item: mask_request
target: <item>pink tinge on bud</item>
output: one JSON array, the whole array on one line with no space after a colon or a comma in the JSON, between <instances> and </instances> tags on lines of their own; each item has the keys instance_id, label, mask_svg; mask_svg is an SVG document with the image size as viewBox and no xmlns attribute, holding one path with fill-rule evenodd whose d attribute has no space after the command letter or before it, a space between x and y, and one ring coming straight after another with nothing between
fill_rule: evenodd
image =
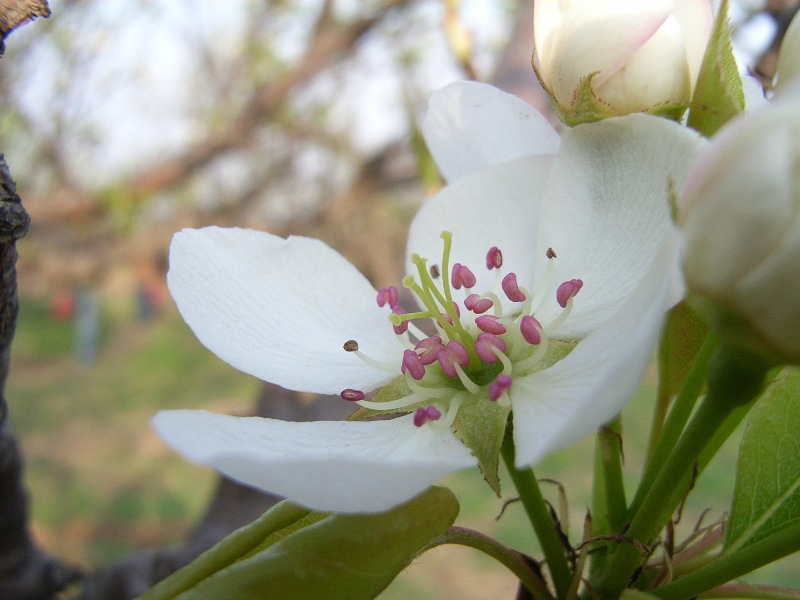
<instances>
[{"instance_id":1,"label":"pink tinge on bud","mask_svg":"<svg viewBox=\"0 0 800 600\"><path fill-rule=\"evenodd\" d=\"M486 259L486 266L488 270L494 269L498 269L502 266L503 262L503 258L502 253L499 248L493 247L487 252Z\"/></svg>"},{"instance_id":2,"label":"pink tinge on bud","mask_svg":"<svg viewBox=\"0 0 800 600\"><path fill-rule=\"evenodd\" d=\"M517 277L515 273L509 273L502 279L502 288L507 297L514 302L523 302L526 298L525 294L518 288Z\"/></svg>"},{"instance_id":3,"label":"pink tinge on bud","mask_svg":"<svg viewBox=\"0 0 800 600\"><path fill-rule=\"evenodd\" d=\"M481 314L492 308L493 302L491 299L483 297L473 293L468 296L464 301L465 307L476 314Z\"/></svg>"},{"instance_id":4,"label":"pink tinge on bud","mask_svg":"<svg viewBox=\"0 0 800 600\"><path fill-rule=\"evenodd\" d=\"M415 345L415 350L422 364L427 365L431 364L437 360L437 356L440 351L444 350L444 346L441 337L437 336L432 336L421 340Z\"/></svg>"},{"instance_id":5,"label":"pink tinge on bud","mask_svg":"<svg viewBox=\"0 0 800 600\"><path fill-rule=\"evenodd\" d=\"M461 314L459 305L455 302L452 303L454 310L457 316L460 318Z\"/></svg>"},{"instance_id":6,"label":"pink tinge on bud","mask_svg":"<svg viewBox=\"0 0 800 600\"><path fill-rule=\"evenodd\" d=\"M475 350L481 360L487 364L494 364L498 359L494 350L496 349L501 352L505 352L506 348L505 342L496 335L489 333L482 333L478 335L475 344Z\"/></svg>"},{"instance_id":7,"label":"pink tinge on bud","mask_svg":"<svg viewBox=\"0 0 800 600\"><path fill-rule=\"evenodd\" d=\"M486 315L478 317L475 321L475 324L484 332L492 334L499 335L506 333L506 328L499 317L491 315Z\"/></svg>"},{"instance_id":8,"label":"pink tinge on bud","mask_svg":"<svg viewBox=\"0 0 800 600\"><path fill-rule=\"evenodd\" d=\"M454 289L469 288L467 289L474 287L476 283L476 277L469 268L459 263L455 263L452 268L451 273L451 284Z\"/></svg>"},{"instance_id":9,"label":"pink tinge on bud","mask_svg":"<svg viewBox=\"0 0 800 600\"><path fill-rule=\"evenodd\" d=\"M360 401L365 399L365 395L363 391L348 388L342 391L340 395L344 400L353 402Z\"/></svg>"},{"instance_id":10,"label":"pink tinge on bud","mask_svg":"<svg viewBox=\"0 0 800 600\"><path fill-rule=\"evenodd\" d=\"M542 325L537 319L530 315L525 315L520 322L520 330L523 337L529 344L538 345L541 341L541 337Z\"/></svg>"},{"instance_id":11,"label":"pink tinge on bud","mask_svg":"<svg viewBox=\"0 0 800 600\"><path fill-rule=\"evenodd\" d=\"M558 303L562 308L566 308L568 301L575 296L579 292L583 285L583 281L579 279L573 279L560 284L555 295Z\"/></svg>"},{"instance_id":12,"label":"pink tinge on bud","mask_svg":"<svg viewBox=\"0 0 800 600\"><path fill-rule=\"evenodd\" d=\"M429 405L425 407L420 407L414 412L413 422L416 427L420 427L430 421L435 421L442 417L442 413L434 405Z\"/></svg>"},{"instance_id":13,"label":"pink tinge on bud","mask_svg":"<svg viewBox=\"0 0 800 600\"><path fill-rule=\"evenodd\" d=\"M408 373L414 380L421 380L425 374L425 368L420 358L414 350L408 349L404 351L401 368L402 373Z\"/></svg>"},{"instance_id":14,"label":"pink tinge on bud","mask_svg":"<svg viewBox=\"0 0 800 600\"><path fill-rule=\"evenodd\" d=\"M382 307L386 305L393 307L397 305L399 301L398 289L394 286L383 288L377 293L377 302L378 306Z\"/></svg>"},{"instance_id":15,"label":"pink tinge on bud","mask_svg":"<svg viewBox=\"0 0 800 600\"><path fill-rule=\"evenodd\" d=\"M497 401L502 395L505 392L511 387L513 380L511 376L501 373L496 378L494 382L489 385L488 390L488 396L491 401Z\"/></svg>"},{"instance_id":16,"label":"pink tinge on bud","mask_svg":"<svg viewBox=\"0 0 800 600\"><path fill-rule=\"evenodd\" d=\"M465 347L460 342L454 341L450 341L444 349L438 352L437 359L443 371L448 377L453 378L457 377L458 373L455 367L455 363L465 367L469 362L469 354Z\"/></svg>"},{"instance_id":17,"label":"pink tinge on bud","mask_svg":"<svg viewBox=\"0 0 800 600\"><path fill-rule=\"evenodd\" d=\"M402 335L408 330L409 322L407 321L403 321L398 325L393 325L394 332L398 335ZM392 308L392 313L400 315L405 314L405 311L398 305L394 305Z\"/></svg>"}]
</instances>

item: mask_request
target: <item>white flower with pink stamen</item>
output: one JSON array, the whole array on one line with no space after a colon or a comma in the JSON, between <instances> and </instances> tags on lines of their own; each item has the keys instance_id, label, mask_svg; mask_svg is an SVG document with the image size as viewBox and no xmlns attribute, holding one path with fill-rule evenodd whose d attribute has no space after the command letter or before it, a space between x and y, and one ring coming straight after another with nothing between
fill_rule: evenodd
<instances>
[{"instance_id":1,"label":"white flower with pink stamen","mask_svg":"<svg viewBox=\"0 0 800 600\"><path fill-rule=\"evenodd\" d=\"M424 205L410 227L405 287L416 296L417 307L400 306L397 288L376 289L341 256L317 240L299 237L282 238L253 230L210 228L176 233L170 252L169 286L182 315L203 344L236 368L289 389L328 394L362 405L365 413L404 413L384 420L297 423L254 417L232 417L200 411L162 411L153 422L163 439L188 457L245 483L284 496L297 503L321 511L378 512L408 500L449 472L479 464L490 484L496 489L497 457L510 412L518 466L529 464L552 450L570 444L613 417L635 391L655 346L664 314L681 293L675 232L669 217L669 193L681 186L689 163L703 142L692 132L664 119L637 115L577 127L553 142L541 116L526 105L486 85L459 83L433 95L424 131L436 158L451 184Z\"/></svg>"}]
</instances>

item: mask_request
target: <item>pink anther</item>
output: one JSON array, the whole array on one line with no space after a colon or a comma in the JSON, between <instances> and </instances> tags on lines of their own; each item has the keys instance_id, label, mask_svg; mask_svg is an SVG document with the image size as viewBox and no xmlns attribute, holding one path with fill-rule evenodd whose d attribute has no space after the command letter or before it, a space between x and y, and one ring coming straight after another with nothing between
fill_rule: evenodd
<instances>
[{"instance_id":1,"label":"pink anther","mask_svg":"<svg viewBox=\"0 0 800 600\"><path fill-rule=\"evenodd\" d=\"M476 283L476 278L472 271L467 267L459 263L455 263L452 268L451 273L451 284L454 289L460 289L463 287L468 289L474 287Z\"/></svg>"},{"instance_id":2,"label":"pink anther","mask_svg":"<svg viewBox=\"0 0 800 600\"><path fill-rule=\"evenodd\" d=\"M583 285L582 279L572 279L561 284L558 288L556 294L556 298L558 303L562 308L566 308L568 301L575 296L579 292Z\"/></svg>"},{"instance_id":3,"label":"pink anther","mask_svg":"<svg viewBox=\"0 0 800 600\"><path fill-rule=\"evenodd\" d=\"M476 314L481 314L492 308L493 302L491 299L483 297L473 293L468 296L464 301L465 307Z\"/></svg>"},{"instance_id":4,"label":"pink anther","mask_svg":"<svg viewBox=\"0 0 800 600\"><path fill-rule=\"evenodd\" d=\"M357 390L348 388L342 391L340 395L344 400L353 402L358 401L364 400L365 396L364 392Z\"/></svg>"},{"instance_id":5,"label":"pink anther","mask_svg":"<svg viewBox=\"0 0 800 600\"><path fill-rule=\"evenodd\" d=\"M393 325L394 332L399 335L405 334L408 329L409 325L409 320L404 320L398 325ZM392 308L392 313L400 315L405 314L405 311L398 305L394 305Z\"/></svg>"},{"instance_id":6,"label":"pink anther","mask_svg":"<svg viewBox=\"0 0 800 600\"><path fill-rule=\"evenodd\" d=\"M425 368L420 358L414 350L408 349L404 351L401 368L402 373L408 373L414 380L421 380L425 374Z\"/></svg>"},{"instance_id":7,"label":"pink anther","mask_svg":"<svg viewBox=\"0 0 800 600\"><path fill-rule=\"evenodd\" d=\"M530 315L525 315L520 322L520 330L523 337L529 344L538 345L541 341L541 332L543 329L541 324L537 319Z\"/></svg>"},{"instance_id":8,"label":"pink anther","mask_svg":"<svg viewBox=\"0 0 800 600\"><path fill-rule=\"evenodd\" d=\"M393 307L399 303L399 296L398 289L394 286L389 287L383 288L377 293L377 302L378 306L382 307L386 305Z\"/></svg>"},{"instance_id":9,"label":"pink anther","mask_svg":"<svg viewBox=\"0 0 800 600\"><path fill-rule=\"evenodd\" d=\"M422 364L425 365L431 364L436 361L438 352L445 349L440 336L432 336L420 340L415 346L415 350Z\"/></svg>"},{"instance_id":10,"label":"pink anther","mask_svg":"<svg viewBox=\"0 0 800 600\"><path fill-rule=\"evenodd\" d=\"M499 373L494 382L489 385L488 390L488 396L491 401L497 401L511 386L513 382L512 377L503 373Z\"/></svg>"},{"instance_id":11,"label":"pink anther","mask_svg":"<svg viewBox=\"0 0 800 600\"><path fill-rule=\"evenodd\" d=\"M495 246L489 249L486 256L486 266L488 270L494 269L498 269L502 267L503 261L503 256L501 250Z\"/></svg>"},{"instance_id":12,"label":"pink anther","mask_svg":"<svg viewBox=\"0 0 800 600\"><path fill-rule=\"evenodd\" d=\"M495 351L505 352L506 348L505 342L496 335L489 333L482 333L477 336L475 346L475 350L479 357L485 364L494 364L498 359Z\"/></svg>"},{"instance_id":13,"label":"pink anther","mask_svg":"<svg viewBox=\"0 0 800 600\"><path fill-rule=\"evenodd\" d=\"M509 273L503 278L501 286L508 299L514 302L523 302L526 298L525 294L518 287L517 277L515 273Z\"/></svg>"},{"instance_id":14,"label":"pink anther","mask_svg":"<svg viewBox=\"0 0 800 600\"><path fill-rule=\"evenodd\" d=\"M465 367L469 362L469 354L465 347L459 342L451 340L444 349L438 352L437 359L443 371L448 377L453 378L457 377L458 373L455 367L455 363Z\"/></svg>"},{"instance_id":15,"label":"pink anther","mask_svg":"<svg viewBox=\"0 0 800 600\"><path fill-rule=\"evenodd\" d=\"M413 422L416 427L420 427L430 421L435 421L442 417L442 413L433 405L429 405L425 407L418 407L414 414Z\"/></svg>"},{"instance_id":16,"label":"pink anther","mask_svg":"<svg viewBox=\"0 0 800 600\"><path fill-rule=\"evenodd\" d=\"M500 335L506 333L506 329L500 317L490 315L484 315L479 317L475 320L475 324L484 332L496 335Z\"/></svg>"}]
</instances>

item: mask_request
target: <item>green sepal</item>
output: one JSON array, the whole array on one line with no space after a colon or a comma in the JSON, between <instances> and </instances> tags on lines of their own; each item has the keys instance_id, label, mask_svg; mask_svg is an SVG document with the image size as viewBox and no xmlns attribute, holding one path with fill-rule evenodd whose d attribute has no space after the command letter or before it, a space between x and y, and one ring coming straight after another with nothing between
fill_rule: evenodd
<instances>
[{"instance_id":1,"label":"green sepal","mask_svg":"<svg viewBox=\"0 0 800 600\"><path fill-rule=\"evenodd\" d=\"M764 394L752 409L741 441L734 494L727 530L725 554L729 553L779 533L791 525L800 523L800 453L798 447L800 436L800 369L788 368L768 386Z\"/></svg>"},{"instance_id":2,"label":"green sepal","mask_svg":"<svg viewBox=\"0 0 800 600\"><path fill-rule=\"evenodd\" d=\"M387 512L377 514L333 515L310 514L299 522L293 522L286 531L276 531L250 552L174 595L158 594L161 584L143 596L139 600L260 600L264 598L279 598L283 600L304 600L308 598L324 598L328 600L366 600L376 597L433 540L438 537L452 525L460 509L454 494L445 487L434 486L410 501ZM192 569L193 563L184 569Z\"/></svg>"},{"instance_id":3,"label":"green sepal","mask_svg":"<svg viewBox=\"0 0 800 600\"><path fill-rule=\"evenodd\" d=\"M501 492L498 469L500 453L511 406L505 407L491 401L485 396L479 396L464 403L459 409L453 425L454 433L473 453L478 460L480 469L486 481L495 493L499 496Z\"/></svg>"},{"instance_id":4,"label":"green sepal","mask_svg":"<svg viewBox=\"0 0 800 600\"><path fill-rule=\"evenodd\" d=\"M688 116L688 125L708 138L712 135L728 121L744 111L745 101L742 80L733 55L730 26L728 19L728 0L722 0L715 21L698 77Z\"/></svg>"},{"instance_id":5,"label":"green sepal","mask_svg":"<svg viewBox=\"0 0 800 600\"><path fill-rule=\"evenodd\" d=\"M663 333L658 355L659 365L659 393L666 397L671 397L677 394L681 389L692 365L708 334L708 328L703 321L685 302L681 302L670 310Z\"/></svg>"}]
</instances>

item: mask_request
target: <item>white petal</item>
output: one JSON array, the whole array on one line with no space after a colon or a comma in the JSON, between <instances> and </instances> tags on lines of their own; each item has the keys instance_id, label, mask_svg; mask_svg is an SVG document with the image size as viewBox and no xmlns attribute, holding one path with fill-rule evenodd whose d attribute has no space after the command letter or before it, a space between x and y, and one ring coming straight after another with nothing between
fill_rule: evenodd
<instances>
[{"instance_id":1,"label":"white petal","mask_svg":"<svg viewBox=\"0 0 800 600\"><path fill-rule=\"evenodd\" d=\"M677 256L677 237L671 237L662 244L659 254L628 299L612 317L578 344L570 354L550 368L514 382L511 391L514 420L514 436L518 468L537 461L548 452L569 445L608 421L620 411L636 390L653 355L666 311L670 304L670 274Z\"/></svg>"},{"instance_id":2,"label":"white petal","mask_svg":"<svg viewBox=\"0 0 800 600\"><path fill-rule=\"evenodd\" d=\"M294 390L335 394L346 388L370 390L398 376L403 347L397 342L387 318L387 309L377 307L375 289L350 263L320 241L298 237L285 239L259 231L210 227L199 230L184 230L174 236L170 250L169 288L183 317L203 344L232 366L260 378ZM399 365L396 373L385 372L368 365L341 346L355 338L364 354Z\"/></svg>"},{"instance_id":3,"label":"white petal","mask_svg":"<svg viewBox=\"0 0 800 600\"><path fill-rule=\"evenodd\" d=\"M426 141L445 179L451 182L481 168L532 154L552 154L558 150L559 137L546 118L528 104L516 97L485 84L463 81L454 83L434 93L429 100L428 111L422 126Z\"/></svg>"},{"instance_id":4,"label":"white petal","mask_svg":"<svg viewBox=\"0 0 800 600\"><path fill-rule=\"evenodd\" d=\"M411 416L386 421L366 422L312 422L296 423L256 417L236 417L212 414L205 411L178 410L158 413L153 420L153 426L167 443L193 461L210 466L227 476L256 488L283 496L294 502L314 510L328 512L381 512L414 497L448 473L476 465L477 461L449 430L438 433L429 427L414 427Z\"/></svg>"},{"instance_id":5,"label":"white petal","mask_svg":"<svg viewBox=\"0 0 800 600\"><path fill-rule=\"evenodd\" d=\"M520 285L533 280L535 264L536 223L552 161L551 156L531 156L488 168L458 180L425 203L411 224L408 241L408 254L415 253L429 260L429 264L441 265L443 244L440 235L444 229L453 233L453 241L450 265L458 262L467 266L475 273L478 282L474 289L479 293L497 288L496 271L488 271L485 265L487 251L495 245L503 252L503 273L516 272ZM410 263L406 266L409 273L416 273Z\"/></svg>"},{"instance_id":6,"label":"white petal","mask_svg":"<svg viewBox=\"0 0 800 600\"><path fill-rule=\"evenodd\" d=\"M593 124L581 125L567 132L553 168L539 220L536 255L540 256L550 246L558 255L554 262L557 283L574 278L582 279L585 285L574 301L573 312L558 333L561 337L582 337L618 310L620 303L630 296L658 253L666 236L672 235L669 201L670 194L681 189L692 159L705 143L696 133L665 119L644 115L630 115ZM542 309L543 323L552 319L559 307L552 301Z\"/></svg>"}]
</instances>

